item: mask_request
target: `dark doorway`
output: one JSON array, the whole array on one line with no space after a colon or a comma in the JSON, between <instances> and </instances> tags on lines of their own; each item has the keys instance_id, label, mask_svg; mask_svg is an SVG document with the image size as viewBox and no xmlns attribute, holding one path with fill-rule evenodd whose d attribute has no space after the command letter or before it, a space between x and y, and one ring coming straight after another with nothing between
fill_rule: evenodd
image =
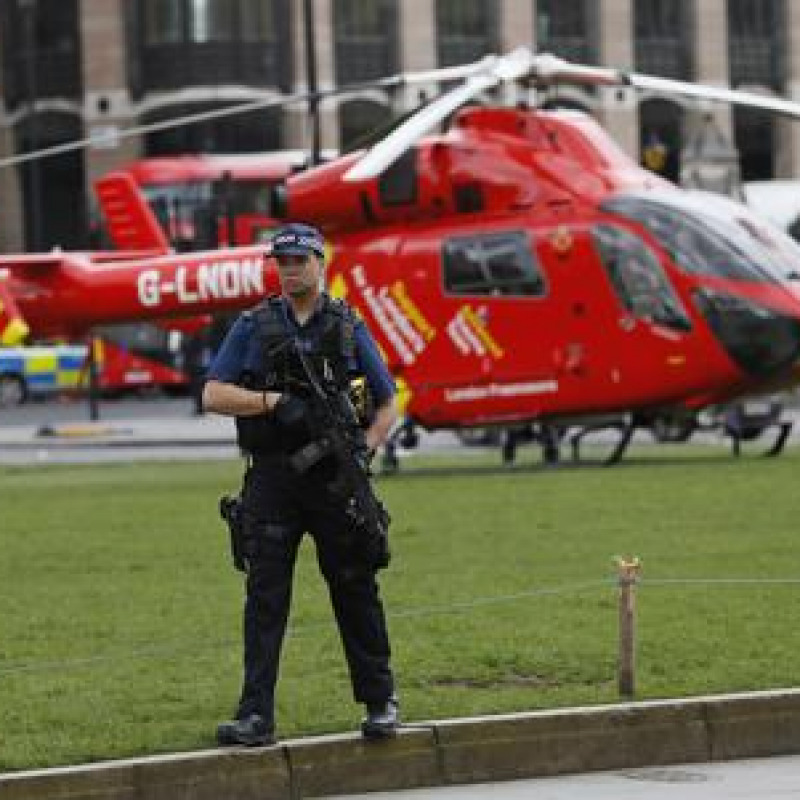
<instances>
[{"instance_id":1,"label":"dark doorway","mask_svg":"<svg viewBox=\"0 0 800 800\"><path fill-rule=\"evenodd\" d=\"M675 103L661 99L644 100L639 107L640 129L640 160L643 166L677 184L680 178L680 155L683 137L683 109Z\"/></svg>"},{"instance_id":2,"label":"dark doorway","mask_svg":"<svg viewBox=\"0 0 800 800\"><path fill-rule=\"evenodd\" d=\"M65 249L79 249L87 247L88 239L84 154L81 150L45 157L19 166L20 183L22 191L25 226L25 246L27 251L43 251L58 247ZM71 115L47 112L25 120L17 126L17 152L24 153L40 150L82 138L82 127L78 118Z\"/></svg>"},{"instance_id":3,"label":"dark doorway","mask_svg":"<svg viewBox=\"0 0 800 800\"><path fill-rule=\"evenodd\" d=\"M571 97L558 95L557 89L553 94L549 96L541 103L540 108L547 110L556 110L561 109L578 111L590 115L592 114L590 108L579 101Z\"/></svg>"},{"instance_id":4,"label":"dark doorway","mask_svg":"<svg viewBox=\"0 0 800 800\"><path fill-rule=\"evenodd\" d=\"M741 168L742 181L769 180L774 178L774 168L775 134L773 118L768 114L737 107L733 109L734 134L735 144L740 154Z\"/></svg>"},{"instance_id":5,"label":"dark doorway","mask_svg":"<svg viewBox=\"0 0 800 800\"><path fill-rule=\"evenodd\" d=\"M148 156L172 155L202 153L231 153L264 152L278 150L281 145L281 111L274 109L266 109L208 119L152 132L145 136L145 151ZM173 105L159 109L143 116L141 124L157 123L189 115L211 112L237 105L230 103L195 103Z\"/></svg>"}]
</instances>

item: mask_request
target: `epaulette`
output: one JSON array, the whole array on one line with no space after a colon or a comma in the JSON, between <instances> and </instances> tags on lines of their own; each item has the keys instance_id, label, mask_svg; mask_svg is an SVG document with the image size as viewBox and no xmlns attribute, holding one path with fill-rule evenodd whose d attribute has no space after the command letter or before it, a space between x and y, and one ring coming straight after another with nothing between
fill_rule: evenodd
<instances>
[{"instance_id":1,"label":"epaulette","mask_svg":"<svg viewBox=\"0 0 800 800\"><path fill-rule=\"evenodd\" d=\"M255 316L260 311L266 308L275 301L280 301L280 295L272 294L263 298L257 305L250 307L242 312L241 316L249 318Z\"/></svg>"}]
</instances>

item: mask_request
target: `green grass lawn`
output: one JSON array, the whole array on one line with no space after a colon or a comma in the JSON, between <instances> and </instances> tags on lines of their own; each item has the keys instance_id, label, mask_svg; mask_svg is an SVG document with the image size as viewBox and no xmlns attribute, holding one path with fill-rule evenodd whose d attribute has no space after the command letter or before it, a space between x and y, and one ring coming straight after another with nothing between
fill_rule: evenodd
<instances>
[{"instance_id":1,"label":"green grass lawn","mask_svg":"<svg viewBox=\"0 0 800 800\"><path fill-rule=\"evenodd\" d=\"M490 474L399 476L379 480L379 489L393 513L394 564L382 577L405 719L411 720L616 701L617 612L614 555L639 555L645 571L638 592L638 697L652 698L800 684L800 499L800 452L791 450L779 459L732 459L720 448L642 450L614 469L544 470L523 468ZM216 722L231 715L239 688L241 578L229 565L226 534L216 514L217 496L238 486L240 469L234 462L0 468L0 769L17 769L212 746ZM285 737L355 728L362 711L352 703L341 647L309 543L305 543L298 568L290 634L286 641L279 692L279 734Z\"/></svg>"}]
</instances>

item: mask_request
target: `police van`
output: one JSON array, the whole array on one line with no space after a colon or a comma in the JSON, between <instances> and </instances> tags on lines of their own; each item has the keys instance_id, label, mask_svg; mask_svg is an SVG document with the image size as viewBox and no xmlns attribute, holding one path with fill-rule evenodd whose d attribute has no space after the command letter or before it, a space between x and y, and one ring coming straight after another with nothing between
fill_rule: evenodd
<instances>
[{"instance_id":1,"label":"police van","mask_svg":"<svg viewBox=\"0 0 800 800\"><path fill-rule=\"evenodd\" d=\"M94 340L98 388L105 396L158 391L184 394L190 389L190 378L180 362L180 354L160 345L162 339L170 338L166 332L154 330L157 335L149 335L148 326L115 326L105 331L105 335ZM84 344L43 344L34 346L0 347L0 408L18 405L32 398L69 392L84 392L89 388L88 347Z\"/></svg>"},{"instance_id":2,"label":"police van","mask_svg":"<svg viewBox=\"0 0 800 800\"><path fill-rule=\"evenodd\" d=\"M20 404L32 396L43 395L75 390L80 386L86 361L87 349L85 345L73 345L66 344L18 347L0 347L0 408Z\"/></svg>"}]
</instances>

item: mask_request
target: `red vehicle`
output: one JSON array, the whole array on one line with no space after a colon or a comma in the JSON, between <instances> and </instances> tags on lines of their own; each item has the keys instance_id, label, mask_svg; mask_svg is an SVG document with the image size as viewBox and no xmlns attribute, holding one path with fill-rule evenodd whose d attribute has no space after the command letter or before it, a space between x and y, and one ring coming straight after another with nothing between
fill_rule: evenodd
<instances>
[{"instance_id":1,"label":"red vehicle","mask_svg":"<svg viewBox=\"0 0 800 800\"><path fill-rule=\"evenodd\" d=\"M273 153L234 155L205 154L143 158L129 163L121 171L129 175L144 194L174 249L181 251L199 250L226 244L249 244L260 241L274 228L275 222L270 213L270 196L274 186L305 165L306 155L299 150ZM230 227L233 231L232 239L228 233Z\"/></svg>"},{"instance_id":2,"label":"red vehicle","mask_svg":"<svg viewBox=\"0 0 800 800\"><path fill-rule=\"evenodd\" d=\"M354 154L285 179L271 206L279 216L314 222L324 229L332 246L328 276L332 292L346 295L357 306L379 340L391 368L404 387L408 424L434 428L590 425L625 418L621 448L635 426L679 418L696 409L800 383L800 292L793 278L800 272L800 251L790 238L755 218L745 207L684 191L648 173L624 155L593 120L575 112L460 106L505 80L570 80L650 86L661 80L572 65L522 51L470 67L470 80L425 107L365 154ZM137 191L129 175L101 181L100 195L120 247L150 248L152 255L56 254L3 259L10 277L0 284L0 299L35 331L59 327L75 330L113 321L175 317L250 306L279 285L265 246L239 247L180 255L166 255L164 238L148 207L136 202ZM751 103L800 117L797 104L666 81L668 90ZM452 118L448 132L420 138L447 118Z\"/></svg>"},{"instance_id":3,"label":"red vehicle","mask_svg":"<svg viewBox=\"0 0 800 800\"><path fill-rule=\"evenodd\" d=\"M190 378L186 370L183 357L182 334L176 331L169 331L150 324L137 323L135 324L107 326L97 331L98 335L95 339L95 357L98 369L98 388L105 394L124 394L134 392L147 392L184 393L189 390ZM85 365L81 385L85 389L88 384L87 370Z\"/></svg>"}]
</instances>

